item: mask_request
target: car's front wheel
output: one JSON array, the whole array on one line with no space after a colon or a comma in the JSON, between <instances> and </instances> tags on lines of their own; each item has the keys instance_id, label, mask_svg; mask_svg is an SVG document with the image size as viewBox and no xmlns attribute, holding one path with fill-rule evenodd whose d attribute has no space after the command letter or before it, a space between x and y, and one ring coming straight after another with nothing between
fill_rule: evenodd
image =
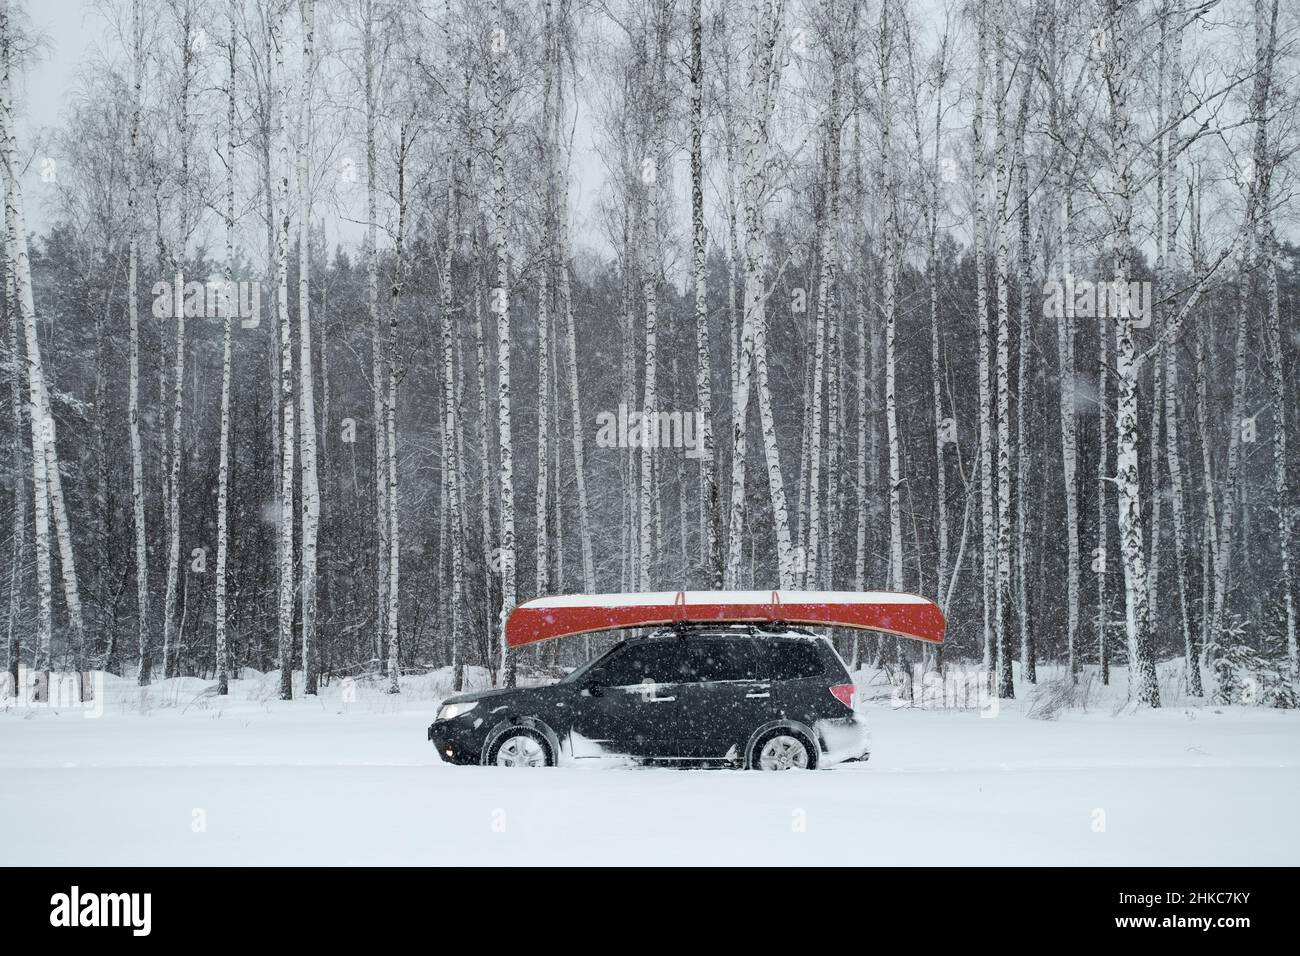
<instances>
[{"instance_id":1,"label":"car's front wheel","mask_svg":"<svg viewBox=\"0 0 1300 956\"><path fill-rule=\"evenodd\" d=\"M542 735L532 730L521 728L511 728L500 735L493 744L488 756L488 764L503 767L545 767L554 765L554 756L548 743Z\"/></svg>"},{"instance_id":2,"label":"car's front wheel","mask_svg":"<svg viewBox=\"0 0 1300 956\"><path fill-rule=\"evenodd\" d=\"M773 771L796 769L813 769L816 765L816 752L803 735L786 728L776 728L764 734L755 742L751 756L750 766L756 770Z\"/></svg>"}]
</instances>

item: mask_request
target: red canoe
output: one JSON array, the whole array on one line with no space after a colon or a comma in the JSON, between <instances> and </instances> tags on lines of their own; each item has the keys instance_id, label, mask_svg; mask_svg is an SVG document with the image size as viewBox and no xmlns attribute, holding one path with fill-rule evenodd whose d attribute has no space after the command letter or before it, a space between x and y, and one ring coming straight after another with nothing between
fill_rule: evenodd
<instances>
[{"instance_id":1,"label":"red canoe","mask_svg":"<svg viewBox=\"0 0 1300 956\"><path fill-rule=\"evenodd\" d=\"M513 648L565 636L609 630L689 623L774 622L864 629L937 644L943 641L945 622L942 611L933 602L918 596L894 592L704 591L679 591L636 594L567 595L535 599L516 607L508 617L506 629L507 645Z\"/></svg>"}]
</instances>

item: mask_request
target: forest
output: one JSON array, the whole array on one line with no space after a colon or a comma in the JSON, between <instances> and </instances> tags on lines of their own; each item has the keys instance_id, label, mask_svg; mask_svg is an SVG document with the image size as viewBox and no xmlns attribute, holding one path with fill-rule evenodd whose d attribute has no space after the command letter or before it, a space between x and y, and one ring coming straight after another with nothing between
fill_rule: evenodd
<instances>
[{"instance_id":1,"label":"forest","mask_svg":"<svg viewBox=\"0 0 1300 956\"><path fill-rule=\"evenodd\" d=\"M1126 666L1134 702L1160 707L1157 662L1179 660L1188 695L1239 699L1246 671L1253 702L1294 707L1300 682L1293 544L1300 249L1294 243L1300 8L1258 0L101 0L97 35L59 117L25 115L25 72L46 47L20 3L0 0L0 117L6 189L4 283L0 577L9 670L100 669L147 682L189 674L226 684L245 668L278 672L283 699L349 676L399 691L400 674L482 667L503 686L578 664L611 638L516 653L503 644L504 617L520 602L545 594L708 589L905 590L937 601L949 620L941 657L889 637L840 638L844 656L897 671L972 661L1010 698L1048 672L1065 682Z\"/></svg>"}]
</instances>

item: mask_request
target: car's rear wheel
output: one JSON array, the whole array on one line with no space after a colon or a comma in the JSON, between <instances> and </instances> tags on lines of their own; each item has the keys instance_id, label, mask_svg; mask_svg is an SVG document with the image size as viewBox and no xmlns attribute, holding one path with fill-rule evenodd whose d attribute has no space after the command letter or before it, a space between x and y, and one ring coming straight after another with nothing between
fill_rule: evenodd
<instances>
[{"instance_id":1,"label":"car's rear wheel","mask_svg":"<svg viewBox=\"0 0 1300 956\"><path fill-rule=\"evenodd\" d=\"M796 769L813 769L816 765L816 751L803 735L787 728L776 728L762 735L755 744L752 752L750 764L752 768L767 771L774 771Z\"/></svg>"},{"instance_id":2,"label":"car's rear wheel","mask_svg":"<svg viewBox=\"0 0 1300 956\"><path fill-rule=\"evenodd\" d=\"M502 734L493 744L488 760L489 764L502 767L545 767L554 765L554 756L545 738L537 732L522 728L512 728Z\"/></svg>"}]
</instances>

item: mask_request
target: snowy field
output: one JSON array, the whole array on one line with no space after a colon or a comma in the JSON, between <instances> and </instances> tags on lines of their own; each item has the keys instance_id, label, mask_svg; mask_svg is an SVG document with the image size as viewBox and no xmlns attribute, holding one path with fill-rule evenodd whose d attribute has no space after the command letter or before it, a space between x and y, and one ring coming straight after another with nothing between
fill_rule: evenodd
<instances>
[{"instance_id":1,"label":"snowy field","mask_svg":"<svg viewBox=\"0 0 1300 956\"><path fill-rule=\"evenodd\" d=\"M172 680L141 690L109 677L101 716L92 720L76 709L7 707L0 715L0 818L9 821L0 860L11 865L204 864L726 864L1300 864L1300 714L1252 707L1177 704L1153 713L1124 706L1126 678L1121 671L1109 689L1094 688L1088 707L1045 720L1027 717L1028 703L1012 702L990 719L975 711L892 709L873 675L859 674L860 686L875 682L875 699L864 706L874 734L873 760L825 771L767 774L711 770L561 768L526 771L441 765L424 733L446 688L446 674L409 679L399 698L360 683L346 696L336 682L314 700L276 701L277 674L247 676L221 701L198 678Z\"/></svg>"}]
</instances>

